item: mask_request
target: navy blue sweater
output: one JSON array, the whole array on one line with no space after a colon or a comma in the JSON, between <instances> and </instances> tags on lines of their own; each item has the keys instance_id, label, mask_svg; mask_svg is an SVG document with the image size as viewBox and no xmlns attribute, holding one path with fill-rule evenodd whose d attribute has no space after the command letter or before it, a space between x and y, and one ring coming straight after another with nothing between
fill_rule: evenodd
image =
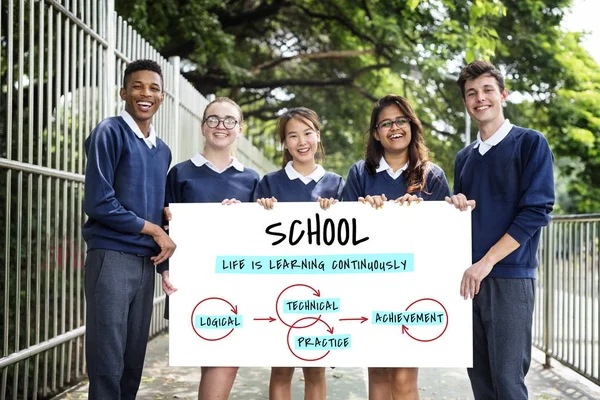
<instances>
[{"instance_id":1,"label":"navy blue sweater","mask_svg":"<svg viewBox=\"0 0 600 400\"><path fill-rule=\"evenodd\" d=\"M535 278L535 269L538 263L537 250L541 233L540 228L548 224L554 201L553 156L547 141L539 131L514 126L506 137L482 156L475 147L475 141L456 155L454 171L455 179L453 193L464 193L468 199L476 200L477 204L472 216L472 262L478 262L499 239L507 233L519 243L520 247L494 266L489 276L507 278Z\"/></svg>"},{"instance_id":2,"label":"navy blue sweater","mask_svg":"<svg viewBox=\"0 0 600 400\"><path fill-rule=\"evenodd\" d=\"M173 203L212 203L234 198L243 202L250 202L254 200L254 193L258 185L260 178L257 172L246 167L241 172L232 167L220 173L214 171L205 164L199 167L194 164L190 159L174 166L169 172L167 179L166 198L166 205ZM161 273L169 268L169 260L166 261L157 266L157 272Z\"/></svg>"},{"instance_id":3,"label":"navy blue sweater","mask_svg":"<svg viewBox=\"0 0 600 400\"><path fill-rule=\"evenodd\" d=\"M260 182L255 194L255 199L274 197L279 201L286 202L306 202L317 201L318 197L327 198L341 199L341 195L344 185L344 181L342 177L332 172L325 172L325 175L317 182L312 181L305 185L299 178L292 180L289 179L284 169L265 175Z\"/></svg>"},{"instance_id":4,"label":"navy blue sweater","mask_svg":"<svg viewBox=\"0 0 600 400\"><path fill-rule=\"evenodd\" d=\"M159 226L163 219L166 177L171 160L171 152L167 145L157 137L156 146L150 149L143 140L138 137L121 117L113 117L103 120L85 141L86 159L84 210L89 217L83 227L83 236L87 243L88 249L106 249L148 256L153 256L159 253L159 248L151 236L140 233L146 220Z\"/></svg>"},{"instance_id":5,"label":"navy blue sweater","mask_svg":"<svg viewBox=\"0 0 600 400\"><path fill-rule=\"evenodd\" d=\"M407 186L406 181L403 175L395 179L390 176L387 171L381 171L371 176L365 168L365 161L361 160L352 165L349 171L343 195L343 201L356 201L361 197L385 194L388 200L394 200L406 194ZM428 168L426 180L425 191L411 193L426 200L444 200L449 195L450 191L448 183L443 170L438 166L432 163L428 163Z\"/></svg>"},{"instance_id":6,"label":"navy blue sweater","mask_svg":"<svg viewBox=\"0 0 600 400\"><path fill-rule=\"evenodd\" d=\"M234 198L243 202L253 202L254 194L260 178L257 172L246 167L241 172L231 167L221 173L215 172L205 164L199 167L194 164L190 159L174 166L169 172L167 179L166 199L168 203L192 203L221 202L225 199Z\"/></svg>"}]
</instances>

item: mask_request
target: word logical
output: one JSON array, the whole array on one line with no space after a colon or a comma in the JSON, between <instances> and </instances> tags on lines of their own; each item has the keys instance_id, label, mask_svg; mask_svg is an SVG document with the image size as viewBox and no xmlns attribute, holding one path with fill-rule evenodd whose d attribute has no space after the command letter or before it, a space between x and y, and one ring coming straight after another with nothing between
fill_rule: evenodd
<instances>
[{"instance_id":1,"label":"word logical","mask_svg":"<svg viewBox=\"0 0 600 400\"><path fill-rule=\"evenodd\" d=\"M242 327L242 317L238 315L224 316L217 316L195 315L195 327L198 328L228 329L238 327Z\"/></svg>"}]
</instances>

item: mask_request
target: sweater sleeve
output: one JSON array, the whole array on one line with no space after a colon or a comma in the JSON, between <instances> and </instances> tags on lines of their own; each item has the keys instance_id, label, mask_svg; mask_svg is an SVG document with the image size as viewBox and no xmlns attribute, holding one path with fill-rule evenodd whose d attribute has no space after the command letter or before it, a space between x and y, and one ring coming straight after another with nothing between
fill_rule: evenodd
<instances>
[{"instance_id":1,"label":"sweater sleeve","mask_svg":"<svg viewBox=\"0 0 600 400\"><path fill-rule=\"evenodd\" d=\"M445 197L449 195L450 191L448 182L444 173L442 169L437 166L432 166L432 167L428 174L427 179L427 188L430 194L428 197L428 200L437 201L441 200L445 200Z\"/></svg>"},{"instance_id":2,"label":"sweater sleeve","mask_svg":"<svg viewBox=\"0 0 600 400\"><path fill-rule=\"evenodd\" d=\"M507 232L512 237L521 245L531 238L541 227L548 225L555 200L553 166L553 155L547 141L541 134L536 132L531 144L523 147L521 151L522 163L522 170L520 182L520 196L517 215Z\"/></svg>"},{"instance_id":3,"label":"sweater sleeve","mask_svg":"<svg viewBox=\"0 0 600 400\"><path fill-rule=\"evenodd\" d=\"M178 183L178 166L174 166L169 172L167 176L166 185L165 195L166 197L165 202L167 207L171 203L178 203L182 202L180 192L181 194L181 189Z\"/></svg>"},{"instance_id":4,"label":"sweater sleeve","mask_svg":"<svg viewBox=\"0 0 600 400\"><path fill-rule=\"evenodd\" d=\"M178 178L179 168L175 165L169 172L167 176L165 196L165 206L168 207L172 203L181 203L182 201L180 193L181 193L181 189L178 183ZM162 274L162 272L169 270L169 259L156 266L156 270L158 274ZM163 225L168 225L168 223L165 219ZM165 233L169 234L168 229Z\"/></svg>"},{"instance_id":5,"label":"sweater sleeve","mask_svg":"<svg viewBox=\"0 0 600 400\"><path fill-rule=\"evenodd\" d=\"M345 184L344 178L340 177L335 199L340 200L340 202L343 198L343 192Z\"/></svg>"},{"instance_id":6,"label":"sweater sleeve","mask_svg":"<svg viewBox=\"0 0 600 400\"><path fill-rule=\"evenodd\" d=\"M272 196L269 181L268 175L265 175L260 181L254 193L254 201L261 198L269 198Z\"/></svg>"},{"instance_id":7,"label":"sweater sleeve","mask_svg":"<svg viewBox=\"0 0 600 400\"><path fill-rule=\"evenodd\" d=\"M454 177L453 188L451 194L454 195L462 193L462 189L460 180L460 176L464 162L464 157L462 156L463 152L461 151L456 155L454 163Z\"/></svg>"},{"instance_id":8,"label":"sweater sleeve","mask_svg":"<svg viewBox=\"0 0 600 400\"><path fill-rule=\"evenodd\" d=\"M360 179L360 174L358 166L358 162L357 164L352 165L348 173L347 179L344 187L342 197L343 201L357 201L359 197L363 196L364 192L364 189L361 184Z\"/></svg>"},{"instance_id":9,"label":"sweater sleeve","mask_svg":"<svg viewBox=\"0 0 600 400\"><path fill-rule=\"evenodd\" d=\"M124 144L121 136L106 123L98 126L86 141L86 153L87 157L84 193L84 211L91 218L117 232L130 233L140 233L144 226L145 220L137 216L134 212L125 209L116 197L114 185L115 172L118 166L120 155Z\"/></svg>"},{"instance_id":10,"label":"sweater sleeve","mask_svg":"<svg viewBox=\"0 0 600 400\"><path fill-rule=\"evenodd\" d=\"M250 196L250 201L255 201L256 199L256 194L258 190L258 186L260 182L260 177L258 173L254 172L253 176L252 185L252 190Z\"/></svg>"}]
</instances>

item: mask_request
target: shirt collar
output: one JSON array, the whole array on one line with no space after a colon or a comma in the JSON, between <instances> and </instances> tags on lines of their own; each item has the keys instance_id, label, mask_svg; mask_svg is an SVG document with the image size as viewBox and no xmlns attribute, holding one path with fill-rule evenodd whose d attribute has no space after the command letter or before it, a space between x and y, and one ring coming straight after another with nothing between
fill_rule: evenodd
<instances>
[{"instance_id":1,"label":"shirt collar","mask_svg":"<svg viewBox=\"0 0 600 400\"><path fill-rule=\"evenodd\" d=\"M212 169L218 172L222 172L226 170L231 167L235 168L238 172L243 172L244 168L243 164L236 159L235 157L231 157L231 163L221 171L218 171L215 166L200 153L196 153L191 159L192 163L198 167L202 166L207 163Z\"/></svg>"},{"instance_id":2,"label":"shirt collar","mask_svg":"<svg viewBox=\"0 0 600 400\"><path fill-rule=\"evenodd\" d=\"M379 162L379 166L376 170L376 174L377 173L384 171L388 171L392 173L393 174L398 175L400 174L408 168L408 162L405 163L398 171L394 172L387 162L384 157L381 157L380 161Z\"/></svg>"},{"instance_id":3,"label":"shirt collar","mask_svg":"<svg viewBox=\"0 0 600 400\"><path fill-rule=\"evenodd\" d=\"M487 140L483 141L481 139L481 134L479 131L477 134L477 142L474 148L476 148L483 144L491 147L496 145L500 143L508 134L513 127L513 123L510 123L509 119L505 119L503 123L495 133L490 136Z\"/></svg>"},{"instance_id":4,"label":"shirt collar","mask_svg":"<svg viewBox=\"0 0 600 400\"><path fill-rule=\"evenodd\" d=\"M133 118L126 110L122 110L120 115L127 124L136 135L138 137L142 139L147 143L149 143L156 147L156 134L153 125L150 125L148 138L146 138Z\"/></svg>"},{"instance_id":5,"label":"shirt collar","mask_svg":"<svg viewBox=\"0 0 600 400\"><path fill-rule=\"evenodd\" d=\"M318 182L325 174L325 170L321 165L317 164L316 168L311 174L304 176L294 169L292 165L292 161L289 161L284 168L287 175L290 180L298 179L299 178L304 181L307 180L312 180Z\"/></svg>"}]
</instances>

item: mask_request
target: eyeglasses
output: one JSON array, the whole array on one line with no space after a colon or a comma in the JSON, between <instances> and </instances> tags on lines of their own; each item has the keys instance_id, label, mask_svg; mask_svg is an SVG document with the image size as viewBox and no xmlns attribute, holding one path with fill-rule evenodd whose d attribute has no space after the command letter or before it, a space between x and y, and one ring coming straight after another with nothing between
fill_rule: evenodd
<instances>
[{"instance_id":1,"label":"eyeglasses","mask_svg":"<svg viewBox=\"0 0 600 400\"><path fill-rule=\"evenodd\" d=\"M410 118L400 117L392 121L393 120L384 120L378 123L375 127L383 131L387 131L391 129L394 123L399 128L411 122Z\"/></svg>"},{"instance_id":2,"label":"eyeglasses","mask_svg":"<svg viewBox=\"0 0 600 400\"><path fill-rule=\"evenodd\" d=\"M209 116L203 121L209 128L214 128L218 127L219 123L222 122L225 129L230 130L234 129L238 122L235 118L231 117L227 117L222 119L216 116L212 115L213 116Z\"/></svg>"}]
</instances>

